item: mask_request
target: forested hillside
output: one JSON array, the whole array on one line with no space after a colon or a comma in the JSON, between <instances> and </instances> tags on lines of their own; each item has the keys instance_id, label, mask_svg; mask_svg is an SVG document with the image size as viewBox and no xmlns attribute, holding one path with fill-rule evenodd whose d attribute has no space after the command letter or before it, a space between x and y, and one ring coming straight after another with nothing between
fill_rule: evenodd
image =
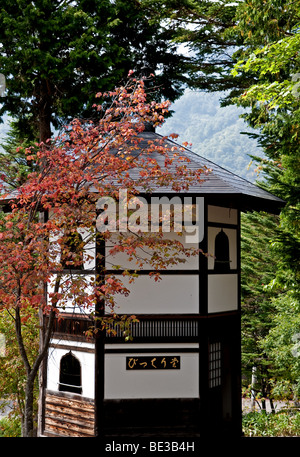
<instances>
[{"instance_id":1,"label":"forested hillside","mask_svg":"<svg viewBox=\"0 0 300 457\"><path fill-rule=\"evenodd\" d=\"M179 142L187 141L193 144L191 150L208 159L250 181L254 181L257 177L254 163L249 167L251 159L248 155L262 155L261 149L257 146L255 140L240 132L251 131L244 121L239 117L243 110L233 106L220 107L220 99L222 94L218 92L214 93L199 92L190 90L186 90L185 94L170 107L174 112L173 116L166 121L163 127L158 132L164 134L176 133L180 135L178 139Z\"/></svg>"}]
</instances>

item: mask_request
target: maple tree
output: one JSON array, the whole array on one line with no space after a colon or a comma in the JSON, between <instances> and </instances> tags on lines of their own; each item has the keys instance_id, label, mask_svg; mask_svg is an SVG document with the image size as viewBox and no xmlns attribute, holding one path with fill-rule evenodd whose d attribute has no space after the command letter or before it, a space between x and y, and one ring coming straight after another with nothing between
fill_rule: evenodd
<instances>
[{"instance_id":1,"label":"maple tree","mask_svg":"<svg viewBox=\"0 0 300 457\"><path fill-rule=\"evenodd\" d=\"M105 94L96 94L104 102L95 107L98 114L98 122L75 120L66 127L64 133L48 145L42 143L37 147L27 149L27 161L34 161L36 168L13 196L3 195L3 202L9 202L10 210L5 213L0 224L0 313L7 311L13 316L18 349L26 371L24 423L23 436L32 436L34 432L33 405L34 385L39 369L47 353L55 319L60 316L60 311L69 302L90 312L100 303L109 305L111 312L110 316L100 318L100 330L108 328L113 319L118 319L114 309L115 295L130 293L120 279L111 274L103 283L104 265L104 253L98 253L98 266L93 275L78 275L82 264L82 251L86 260L90 260L94 254L87 249L100 236L103 241L113 236L109 230L99 234L96 228L97 203L102 196L108 196L118 199L119 188L125 189L129 198L168 186L176 193L187 189L191 183L203 181L203 170L190 170L188 164L188 159L182 156L179 145L168 149L164 140L141 142L146 123L160 126L169 107L169 102L146 102L145 81L130 77L125 85ZM137 269L141 262L147 262L154 275L154 280L159 280L159 271L174 263L181 262L182 258L199 253L194 247L185 248L182 242L169 240L161 233L137 231L117 232L118 240L111 249L110 254L122 251L130 257ZM25 323L33 313L46 314L45 327L41 333L38 355L32 359L23 332ZM133 282L137 273L125 270L123 274ZM122 316L119 321L126 331L126 321L135 318ZM82 229L85 234L82 238L75 237ZM141 253L146 247L147 254L142 260ZM45 285L49 287L45 295Z\"/></svg>"}]
</instances>

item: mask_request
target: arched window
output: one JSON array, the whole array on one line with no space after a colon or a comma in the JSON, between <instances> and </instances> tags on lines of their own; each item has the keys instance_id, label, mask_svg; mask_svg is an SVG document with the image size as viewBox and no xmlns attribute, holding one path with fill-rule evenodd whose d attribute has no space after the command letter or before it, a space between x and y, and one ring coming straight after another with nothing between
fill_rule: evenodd
<instances>
[{"instance_id":1,"label":"arched window","mask_svg":"<svg viewBox=\"0 0 300 457\"><path fill-rule=\"evenodd\" d=\"M229 241L228 237L222 228L221 231L216 235L215 242L215 252L214 271L221 273L225 273L229 271L230 271L230 267L229 246Z\"/></svg>"},{"instance_id":2,"label":"arched window","mask_svg":"<svg viewBox=\"0 0 300 457\"><path fill-rule=\"evenodd\" d=\"M83 269L83 247L84 245L82 237L78 232L73 232L68 234L65 238L64 245L62 248L63 252L61 258L62 265L64 269Z\"/></svg>"},{"instance_id":3,"label":"arched window","mask_svg":"<svg viewBox=\"0 0 300 457\"><path fill-rule=\"evenodd\" d=\"M82 393L81 378L81 366L79 360L73 355L71 351L69 353L62 357L60 364L59 390L60 391L65 391L80 394Z\"/></svg>"}]
</instances>

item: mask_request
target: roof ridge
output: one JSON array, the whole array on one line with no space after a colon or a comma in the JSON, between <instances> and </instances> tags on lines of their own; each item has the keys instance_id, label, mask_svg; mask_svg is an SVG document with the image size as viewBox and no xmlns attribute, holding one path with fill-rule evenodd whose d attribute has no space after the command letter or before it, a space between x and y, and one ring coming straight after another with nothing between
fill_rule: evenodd
<instances>
[{"instance_id":1,"label":"roof ridge","mask_svg":"<svg viewBox=\"0 0 300 457\"><path fill-rule=\"evenodd\" d=\"M218 169L212 170L212 174L215 170L215 176L216 174L218 179L219 179L231 188L236 190L236 187L226 179L226 176L220 176L217 170L219 170L234 177L242 183L245 183L253 189L259 192L260 191L279 201L283 202L283 200L257 185L248 180L225 168L193 151L185 146L177 143L166 135L166 137L156 132L150 132L153 134L158 136L163 139L173 144L177 147L183 148L186 152L195 157L197 161L200 160L204 161L208 164L211 164Z\"/></svg>"},{"instance_id":2,"label":"roof ridge","mask_svg":"<svg viewBox=\"0 0 300 457\"><path fill-rule=\"evenodd\" d=\"M157 136L158 134L161 138L165 138L168 140L167 141L171 142L177 146L178 146L184 149L196 157L204 160L207 162L212 164L220 169L224 170L226 172L231 174L241 180L247 182L247 183L256 186L253 183L222 166L221 166L207 158L202 156L199 154L190 149L183 145L178 144L167 136L163 136L155 132Z\"/></svg>"}]
</instances>

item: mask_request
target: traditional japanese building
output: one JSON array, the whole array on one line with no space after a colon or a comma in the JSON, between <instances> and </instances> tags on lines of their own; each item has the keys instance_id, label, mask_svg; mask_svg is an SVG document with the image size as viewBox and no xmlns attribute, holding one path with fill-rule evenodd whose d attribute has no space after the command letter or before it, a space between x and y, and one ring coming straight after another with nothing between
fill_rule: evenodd
<instances>
[{"instance_id":1,"label":"traditional japanese building","mask_svg":"<svg viewBox=\"0 0 300 457\"><path fill-rule=\"evenodd\" d=\"M135 314L139 321L131 324L133 340L125 342L121 333L113 336L108 332L91 340L86 339L84 332L92 325L89 316L73 308L72 304L63 311L63 319L57 320L46 363L43 369L40 436L65 436L89 437L98 434L107 436L155 434L157 438L161 433L175 432L182 436L231 435L241 436L241 368L240 239L240 211L261 210L277 214L282 204L281 200L243 179L194 153L186 148L182 153L190 159L190 167L198 168L205 166L211 170L203 183L192 186L184 195L200 199L203 233L199 242L193 244L211 256L199 254L160 273L163 280L154 284L147 269L141 269L139 278L130 286L129 297L121 296L118 302L118 314ZM94 275L97 270L96 254L98 249L105 249L108 255L110 245L94 244L95 260L86 262L83 255L82 269L76 270L76 274ZM106 274L111 273L111 260L121 268L113 274L122 274L122 268L131 268L124 254L120 254L113 259L106 256ZM161 137L149 128L142 135L145 142ZM167 187L155 195L173 197L174 193ZM170 233L165 236L176 238L176 234Z\"/></svg>"}]
</instances>

